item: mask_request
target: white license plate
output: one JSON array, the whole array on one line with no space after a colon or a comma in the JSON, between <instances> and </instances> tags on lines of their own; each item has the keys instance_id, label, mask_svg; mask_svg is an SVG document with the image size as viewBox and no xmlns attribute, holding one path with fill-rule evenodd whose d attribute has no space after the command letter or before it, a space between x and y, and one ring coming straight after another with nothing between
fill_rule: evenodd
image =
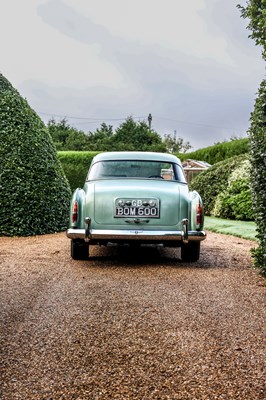
<instances>
[{"instance_id":1,"label":"white license plate","mask_svg":"<svg viewBox=\"0 0 266 400\"><path fill-rule=\"evenodd\" d=\"M155 218L159 218L159 200L154 198L150 199L115 199L115 217L119 218L128 217L140 217Z\"/></svg>"}]
</instances>

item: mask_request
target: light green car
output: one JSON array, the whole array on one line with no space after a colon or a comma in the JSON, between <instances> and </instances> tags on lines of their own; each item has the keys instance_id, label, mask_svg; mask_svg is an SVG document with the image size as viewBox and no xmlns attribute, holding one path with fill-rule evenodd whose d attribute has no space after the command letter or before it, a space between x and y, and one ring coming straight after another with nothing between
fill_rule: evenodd
<instances>
[{"instance_id":1,"label":"light green car","mask_svg":"<svg viewBox=\"0 0 266 400\"><path fill-rule=\"evenodd\" d=\"M194 262L198 260L200 255L200 242L206 238L206 234L203 230L203 222L204 218L202 201L200 195L195 191L189 191L179 159L171 154L147 152L107 152L96 155L92 162L83 188L76 189L71 202L70 219L70 225L66 236L71 239L71 258L81 260L88 259L90 245L105 245L111 243L135 245L148 244L162 244L167 247L181 247L181 260L189 262Z\"/></svg>"}]
</instances>

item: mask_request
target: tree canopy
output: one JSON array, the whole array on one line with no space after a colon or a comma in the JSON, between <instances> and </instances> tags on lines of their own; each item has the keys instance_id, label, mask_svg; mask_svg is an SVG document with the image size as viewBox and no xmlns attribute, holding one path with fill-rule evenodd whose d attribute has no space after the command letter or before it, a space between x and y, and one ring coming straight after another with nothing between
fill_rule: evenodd
<instances>
[{"instance_id":1,"label":"tree canopy","mask_svg":"<svg viewBox=\"0 0 266 400\"><path fill-rule=\"evenodd\" d=\"M159 134L149 127L145 121L136 121L130 116L114 130L112 126L103 122L100 127L93 132L86 133L78 130L70 126L65 118L57 123L53 120L49 120L48 128L57 149L58 150L72 150L95 151L144 151L167 152L185 152L192 147L189 142L181 138L177 138L171 134L165 135L163 139Z\"/></svg>"}]
</instances>

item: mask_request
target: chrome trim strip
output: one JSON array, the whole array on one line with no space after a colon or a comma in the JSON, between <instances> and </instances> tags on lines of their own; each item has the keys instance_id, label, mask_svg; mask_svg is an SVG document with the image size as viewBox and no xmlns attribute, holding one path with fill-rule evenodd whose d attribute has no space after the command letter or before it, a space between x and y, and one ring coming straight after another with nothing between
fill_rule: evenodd
<instances>
[{"instance_id":1,"label":"chrome trim strip","mask_svg":"<svg viewBox=\"0 0 266 400\"><path fill-rule=\"evenodd\" d=\"M184 241L184 231L155 231L139 229L123 230L105 230L93 229L89 231L89 236L86 236L86 229L77 229L69 228L66 233L67 237L71 239L86 239L88 240L93 239L112 240L116 239L135 240L140 240L138 239L146 240L165 241L169 240L174 241L172 240ZM206 237L206 233L203 231L188 231L188 240L197 241L203 241Z\"/></svg>"}]
</instances>

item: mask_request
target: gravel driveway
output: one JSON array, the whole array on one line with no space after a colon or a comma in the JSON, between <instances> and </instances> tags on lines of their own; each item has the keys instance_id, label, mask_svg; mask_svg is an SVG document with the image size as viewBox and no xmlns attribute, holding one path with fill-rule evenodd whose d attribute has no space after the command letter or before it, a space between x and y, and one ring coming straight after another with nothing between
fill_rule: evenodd
<instances>
[{"instance_id":1,"label":"gravel driveway","mask_svg":"<svg viewBox=\"0 0 266 400\"><path fill-rule=\"evenodd\" d=\"M249 252L254 242L232 237L209 233L206 241L202 243L202 255L200 261L194 264L183 264L179 257L179 250L148 247L132 250L126 247L92 247L90 261L75 261L70 258L70 241L62 233L28 238L0 238L1 296L1 333L2 387L1 400L62 400L106 400L202 399L249 400L266 399L265 375L266 367L266 319L265 280L250 268L251 262Z\"/></svg>"}]
</instances>

